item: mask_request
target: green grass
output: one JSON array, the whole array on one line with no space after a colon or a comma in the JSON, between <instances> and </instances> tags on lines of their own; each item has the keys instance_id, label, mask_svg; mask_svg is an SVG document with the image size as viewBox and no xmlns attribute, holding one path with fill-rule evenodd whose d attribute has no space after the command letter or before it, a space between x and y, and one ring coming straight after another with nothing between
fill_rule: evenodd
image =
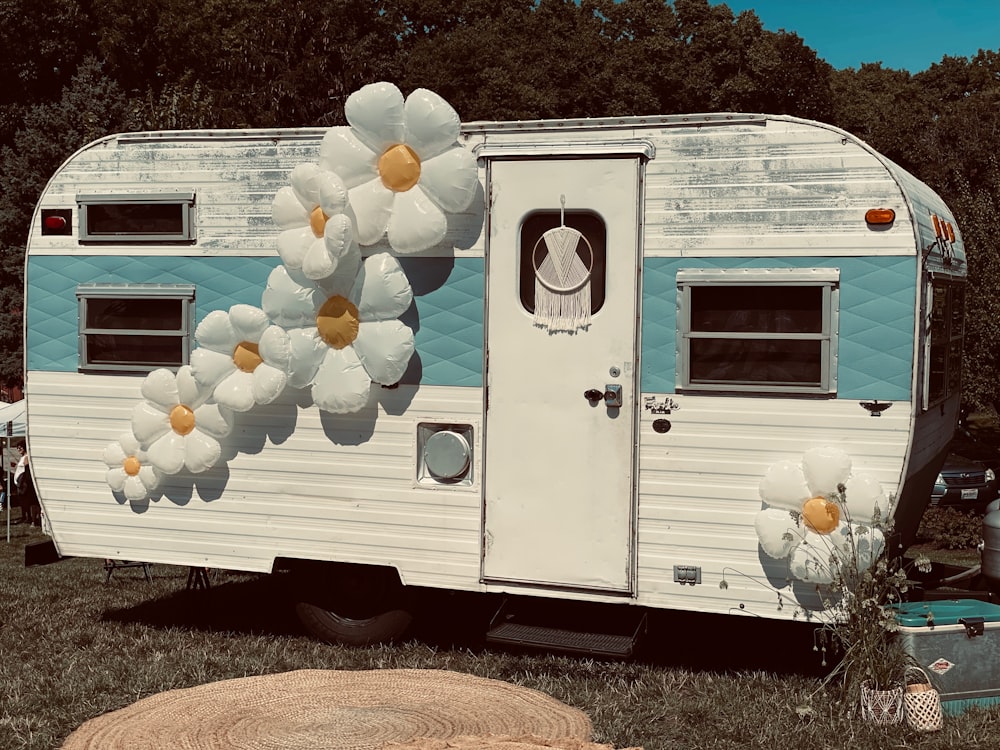
<instances>
[{"instance_id":1,"label":"green grass","mask_svg":"<svg viewBox=\"0 0 1000 750\"><path fill-rule=\"evenodd\" d=\"M482 621L489 608L476 596L429 596L423 625L403 644L357 649L328 646L307 637L288 610L283 577L214 572L210 590L186 591L187 569L156 565L149 583L138 568L118 571L108 584L100 560L68 559L52 565L24 568L24 544L45 538L36 530L14 525L12 542L0 545L0 748L55 749L83 721L157 692L224 679L307 668L340 669L405 668L450 669L521 684L545 692L588 713L594 725L594 740L619 747L642 746L647 750L697 748L784 748L873 750L891 747L940 749L997 747L1000 709L947 718L944 731L924 736L903 726L885 729L864 725L840 699L836 687L821 688L818 655L811 650L809 633L793 625L736 617L661 616L654 621L646 650L635 662L623 663L557 655L514 653L488 649L481 644Z\"/></svg>"}]
</instances>

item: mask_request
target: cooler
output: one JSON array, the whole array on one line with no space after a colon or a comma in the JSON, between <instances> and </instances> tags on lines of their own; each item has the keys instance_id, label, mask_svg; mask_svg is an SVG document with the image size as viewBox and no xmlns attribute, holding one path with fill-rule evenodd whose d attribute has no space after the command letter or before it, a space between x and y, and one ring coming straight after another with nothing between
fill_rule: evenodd
<instances>
[{"instance_id":1,"label":"cooler","mask_svg":"<svg viewBox=\"0 0 1000 750\"><path fill-rule=\"evenodd\" d=\"M933 686L940 694L943 712L952 715L959 714L971 706L987 706L1000 703L1000 605L976 600L962 599L904 603L894 606L905 649L927 673Z\"/></svg>"}]
</instances>

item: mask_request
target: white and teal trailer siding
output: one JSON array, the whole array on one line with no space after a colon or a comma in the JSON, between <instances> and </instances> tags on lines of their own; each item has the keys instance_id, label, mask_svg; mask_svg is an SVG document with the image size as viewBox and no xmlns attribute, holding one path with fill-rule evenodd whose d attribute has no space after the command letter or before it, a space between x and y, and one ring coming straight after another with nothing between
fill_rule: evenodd
<instances>
[{"instance_id":1,"label":"white and teal trailer siding","mask_svg":"<svg viewBox=\"0 0 1000 750\"><path fill-rule=\"evenodd\" d=\"M793 608L776 609L773 593L732 573L785 583L758 545L752 521L761 504L757 488L768 466L816 446L837 445L903 500L903 520L918 519L956 416L958 393L926 400L932 355L923 335L929 326L931 280L961 281L966 271L960 233L953 244L937 240L931 216L953 223L948 207L920 182L841 130L789 117L717 115L525 123L472 123L463 127L463 142L480 156L483 190L466 214L451 217L445 244L401 261L416 295L404 319L415 331L416 353L398 388L376 389L368 408L353 416L320 413L307 393L289 390L274 404L239 415L219 466L201 475L176 475L150 501L133 505L114 495L104 480L103 447L127 430L143 375L80 370L79 286L179 285L193 287L192 328L209 313L239 303L258 305L269 271L279 263L269 205L295 165L316 160L323 131L170 132L111 136L80 150L56 172L39 202L29 239L26 279L26 389L29 445L42 504L61 554L269 572L278 557L391 565L407 585L483 591L509 591L714 612L745 611L790 618ZM677 291L693 278L732 278L823 278L838 298L822 393L736 392L686 388ZM530 314L517 308L518 260L516 232L532 206L555 213L565 194L568 208L599 216L607 230L605 307L594 314L594 340L576 337L589 352L612 351L621 339L629 348L597 363L570 347L546 358L546 340L562 346L559 334L532 339ZM80 243L77 201L79 195L193 193L197 238L189 244ZM473 455L465 482L439 483L420 469L421 430L462 425ZM626 406L615 414L617 433L604 432L611 411L589 405L582 392L620 382ZM72 234L41 234L44 209L72 210ZM869 208L894 208L896 219L889 227L869 227L863 218ZM675 582L675 565L699 569L701 586ZM582 485L623 487L613 498L580 491ZM540 423L503 421L496 403L508 414L538 414ZM499 365L496 351L517 351L523 335L526 348ZM860 403L891 404L874 418ZM598 325L604 314L619 316L611 329Z\"/></svg>"}]
</instances>

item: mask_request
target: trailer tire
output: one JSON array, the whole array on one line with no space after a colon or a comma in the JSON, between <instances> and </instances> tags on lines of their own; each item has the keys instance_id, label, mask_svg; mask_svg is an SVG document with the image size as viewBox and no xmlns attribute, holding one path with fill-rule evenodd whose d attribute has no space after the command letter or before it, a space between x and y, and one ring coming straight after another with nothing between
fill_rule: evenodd
<instances>
[{"instance_id":1,"label":"trailer tire","mask_svg":"<svg viewBox=\"0 0 1000 750\"><path fill-rule=\"evenodd\" d=\"M314 636L328 643L352 646L364 646L392 641L402 635L412 622L412 616L408 611L400 609L391 610L363 619L344 617L334 612L306 602L299 602L296 606L296 612L304 627Z\"/></svg>"},{"instance_id":2,"label":"trailer tire","mask_svg":"<svg viewBox=\"0 0 1000 750\"><path fill-rule=\"evenodd\" d=\"M296 571L296 596L295 611L300 621L311 635L328 643L353 646L364 646L392 641L402 635L412 622L412 615L407 606L408 594L394 569L389 568L312 562L301 566Z\"/></svg>"}]
</instances>

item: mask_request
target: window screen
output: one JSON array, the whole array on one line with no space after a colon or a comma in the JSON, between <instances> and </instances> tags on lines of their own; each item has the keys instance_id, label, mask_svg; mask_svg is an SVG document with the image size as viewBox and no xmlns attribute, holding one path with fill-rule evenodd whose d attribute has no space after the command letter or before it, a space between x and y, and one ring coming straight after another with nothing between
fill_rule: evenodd
<instances>
[{"instance_id":1,"label":"window screen","mask_svg":"<svg viewBox=\"0 0 1000 750\"><path fill-rule=\"evenodd\" d=\"M701 271L681 272L678 277L678 304L679 338L678 381L682 388L696 390L830 393L835 391L834 352L836 340L837 281L840 277L835 269L799 271L790 269L754 270L749 279L745 270L735 271Z\"/></svg>"},{"instance_id":2,"label":"window screen","mask_svg":"<svg viewBox=\"0 0 1000 750\"><path fill-rule=\"evenodd\" d=\"M121 286L94 286L79 286L77 290L80 318L80 366L81 370L146 371L161 367L178 367L189 362L191 318L193 313L194 287L186 285L168 286L135 285Z\"/></svg>"},{"instance_id":3,"label":"window screen","mask_svg":"<svg viewBox=\"0 0 1000 750\"><path fill-rule=\"evenodd\" d=\"M930 327L926 407L935 404L958 392L961 386L962 353L964 330L965 286L961 283L935 279L930 286Z\"/></svg>"}]
</instances>

